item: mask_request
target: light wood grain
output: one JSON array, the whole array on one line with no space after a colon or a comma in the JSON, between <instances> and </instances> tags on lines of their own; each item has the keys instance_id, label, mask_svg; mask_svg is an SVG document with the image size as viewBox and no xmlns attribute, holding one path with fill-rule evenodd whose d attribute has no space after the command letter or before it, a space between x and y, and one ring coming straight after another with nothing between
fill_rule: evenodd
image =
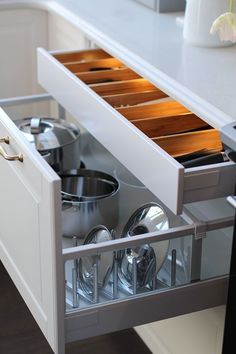
<instances>
[{"instance_id":1,"label":"light wood grain","mask_svg":"<svg viewBox=\"0 0 236 354\"><path fill-rule=\"evenodd\" d=\"M160 137L151 139L156 143L173 157L177 157L186 154L203 149L207 149L211 150L220 151L222 150L222 145L219 132L214 129L209 129L211 130L206 130L195 132L186 133Z\"/></svg>"},{"instance_id":2,"label":"light wood grain","mask_svg":"<svg viewBox=\"0 0 236 354\"><path fill-rule=\"evenodd\" d=\"M111 105L116 108L120 108L118 107L123 106L130 105L128 106L136 105L142 103L167 97L167 95L162 91L156 88L156 89L150 91L138 92L131 93L125 94L119 94L115 95L103 96L104 101L105 100Z\"/></svg>"},{"instance_id":3,"label":"light wood grain","mask_svg":"<svg viewBox=\"0 0 236 354\"><path fill-rule=\"evenodd\" d=\"M103 69L107 69L124 67L123 63L118 60L114 58L107 58L103 59L100 59L88 61L81 62L75 63L65 63L64 65L72 72L78 74L76 73L82 72L99 70Z\"/></svg>"},{"instance_id":4,"label":"light wood grain","mask_svg":"<svg viewBox=\"0 0 236 354\"><path fill-rule=\"evenodd\" d=\"M91 88L97 93L101 96L108 96L119 94L128 94L136 92L141 92L145 91L156 90L156 87L147 80L143 79L144 78L140 78L138 79L128 80L124 81L107 83L98 84L94 84L90 85L90 89Z\"/></svg>"},{"instance_id":5,"label":"light wood grain","mask_svg":"<svg viewBox=\"0 0 236 354\"><path fill-rule=\"evenodd\" d=\"M208 124L199 118L195 115L192 112L171 116L150 118L135 120L131 120L132 123L149 137L151 138L161 136L174 134L178 133L191 131L203 128L208 126Z\"/></svg>"},{"instance_id":6,"label":"light wood grain","mask_svg":"<svg viewBox=\"0 0 236 354\"><path fill-rule=\"evenodd\" d=\"M87 72L75 73L75 75L87 84L101 83L105 82L114 81L118 81L129 80L133 79L140 78L140 76L129 68L124 67L122 68L111 70L107 70L91 71Z\"/></svg>"},{"instance_id":7,"label":"light wood grain","mask_svg":"<svg viewBox=\"0 0 236 354\"><path fill-rule=\"evenodd\" d=\"M90 61L98 59L108 58L111 57L109 54L104 51L100 49L88 49L90 50L86 50L74 52L70 52L59 54L55 54L54 57L59 61L64 64L65 64L82 61Z\"/></svg>"},{"instance_id":8,"label":"light wood grain","mask_svg":"<svg viewBox=\"0 0 236 354\"><path fill-rule=\"evenodd\" d=\"M143 119L148 118L153 118L169 116L173 116L190 112L190 111L179 103L175 101L170 101L172 102L163 102L156 104L152 104L148 105L146 104L142 106L142 105L135 107L121 108L117 109L120 113L128 119L131 120Z\"/></svg>"}]
</instances>

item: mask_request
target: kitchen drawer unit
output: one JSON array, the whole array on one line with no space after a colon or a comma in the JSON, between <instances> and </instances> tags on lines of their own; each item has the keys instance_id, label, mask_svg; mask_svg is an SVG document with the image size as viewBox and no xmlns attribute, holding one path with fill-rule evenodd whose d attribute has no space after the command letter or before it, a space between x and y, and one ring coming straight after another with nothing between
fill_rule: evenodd
<instances>
[{"instance_id":1,"label":"kitchen drawer unit","mask_svg":"<svg viewBox=\"0 0 236 354\"><path fill-rule=\"evenodd\" d=\"M64 354L65 342L77 340L109 332L204 309L224 304L226 299L228 278L228 267L223 267L212 273L209 269L213 268L216 261L214 251L222 253L223 247L219 248L217 236L222 242L226 234L220 230L230 230L234 220L230 209L224 217L220 215L210 220L203 220L194 216L193 210L186 209L180 217L175 215L161 204L169 218L169 227L163 230L122 238L119 232L113 240L97 244L75 245L74 240L63 237L62 233L61 196L61 183L60 178L26 139L3 109L0 109L0 163L2 179L8 183L1 183L0 190L4 203L0 203L1 222L0 237L0 255L3 263L36 320L55 353ZM120 252L139 249L143 245L156 247L159 266L156 275L149 282L139 285L137 260L132 263L132 276L127 287L121 280L118 264ZM95 259L94 268L90 292L84 291L79 280L80 262L84 259ZM105 286L101 288L98 283L100 265L99 260L107 254L112 256L112 270ZM52 99L48 94L0 100L0 106L18 105ZM63 108L59 106L60 117L65 114ZM205 246L205 240L210 240L210 248ZM119 220L123 228L126 220Z\"/></svg>"},{"instance_id":2,"label":"kitchen drawer unit","mask_svg":"<svg viewBox=\"0 0 236 354\"><path fill-rule=\"evenodd\" d=\"M138 178L153 193L172 211L176 214L181 214L184 204L196 201L222 197L233 193L236 174L235 164L231 161L191 168L185 168L176 159L182 155L203 149L220 151L222 147L219 132L208 124L206 120L202 120L186 108L130 69L117 59L100 49L74 52L58 52L50 53L39 47L38 52L38 79L40 84L94 136L109 151Z\"/></svg>"}]
</instances>

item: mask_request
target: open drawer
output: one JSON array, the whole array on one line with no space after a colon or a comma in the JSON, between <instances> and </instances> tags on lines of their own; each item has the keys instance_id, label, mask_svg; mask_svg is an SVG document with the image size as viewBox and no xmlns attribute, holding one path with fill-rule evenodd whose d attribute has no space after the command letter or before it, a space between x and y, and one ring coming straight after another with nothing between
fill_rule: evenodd
<instances>
[{"instance_id":1,"label":"open drawer","mask_svg":"<svg viewBox=\"0 0 236 354\"><path fill-rule=\"evenodd\" d=\"M220 163L189 168L184 168L181 157L201 152L222 151L222 146L218 131L177 102L115 58L102 50L98 49L75 52L64 52L50 53L39 47L38 52L38 79L40 84L67 110L110 152L135 175L172 211L176 214L180 214L185 203L215 198L228 195L234 191L236 172L236 165L230 161Z\"/></svg>"},{"instance_id":2,"label":"open drawer","mask_svg":"<svg viewBox=\"0 0 236 354\"><path fill-rule=\"evenodd\" d=\"M197 220L189 206L181 216L176 216L163 206L161 208L165 216L162 228L149 232L142 229L131 237L125 237L119 232L115 237L110 230L111 237L98 242L86 244L84 239L77 245L73 238L63 237L62 225L63 223L61 197L61 179L29 143L4 111L0 108L0 158L1 176L8 184L0 183L1 196L5 203L0 203L1 220L0 239L0 256L3 263L55 353L64 354L64 342L77 340L146 323L225 304L227 290L232 226L234 221L233 212L223 199L220 203L219 215L210 215L202 220L201 214ZM3 105L28 103L52 98L48 95L1 100ZM153 211L146 225L153 224ZM105 282L101 282L101 274L105 270ZM136 255L143 257L144 252L149 258L140 260ZM126 221L120 220L123 230ZM159 206L156 215L159 221ZM125 195L131 196L125 189ZM127 263L131 255L132 261Z\"/></svg>"}]
</instances>

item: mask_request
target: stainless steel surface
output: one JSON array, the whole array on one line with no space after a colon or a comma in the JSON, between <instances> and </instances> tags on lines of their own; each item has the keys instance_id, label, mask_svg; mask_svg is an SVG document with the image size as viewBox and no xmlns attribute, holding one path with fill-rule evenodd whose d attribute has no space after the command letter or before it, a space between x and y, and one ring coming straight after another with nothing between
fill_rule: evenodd
<instances>
[{"instance_id":1,"label":"stainless steel surface","mask_svg":"<svg viewBox=\"0 0 236 354\"><path fill-rule=\"evenodd\" d=\"M113 299L116 299L117 298L118 290L118 264L117 253L115 250L113 255L114 257L113 274Z\"/></svg>"},{"instance_id":2,"label":"stainless steel surface","mask_svg":"<svg viewBox=\"0 0 236 354\"><path fill-rule=\"evenodd\" d=\"M168 230L158 231L126 238L121 238L117 239L112 242L106 242L99 245L88 245L73 247L69 247L62 250L64 262L75 258L87 256L104 252L119 250L138 246L142 246L143 244L156 242L173 240L178 238L182 238L189 235L194 234L195 230L194 225L182 225L182 226L171 228ZM223 223L219 223L214 229L210 223L210 230L219 229L222 224Z\"/></svg>"},{"instance_id":3,"label":"stainless steel surface","mask_svg":"<svg viewBox=\"0 0 236 354\"><path fill-rule=\"evenodd\" d=\"M96 304L98 301L98 261L97 256L94 264L93 267L93 300Z\"/></svg>"},{"instance_id":4,"label":"stainless steel surface","mask_svg":"<svg viewBox=\"0 0 236 354\"><path fill-rule=\"evenodd\" d=\"M176 255L177 253L175 249L173 249L171 255L172 256L171 259L171 286L175 286L176 284Z\"/></svg>"},{"instance_id":5,"label":"stainless steel surface","mask_svg":"<svg viewBox=\"0 0 236 354\"><path fill-rule=\"evenodd\" d=\"M169 246L169 241L162 241L150 244L146 244L133 248L128 248L124 251L120 251L119 258L119 271L118 271L120 280L125 288L129 289L133 287L134 292L134 283L137 283L137 287L142 287L148 285L153 279L164 262ZM160 230L167 230L169 227L168 217L162 208L157 203L149 203L144 205L135 211L125 226L121 237L128 237ZM135 273L133 268L134 266L133 260L136 259L137 267L137 280L133 279Z\"/></svg>"},{"instance_id":6,"label":"stainless steel surface","mask_svg":"<svg viewBox=\"0 0 236 354\"><path fill-rule=\"evenodd\" d=\"M22 132L26 138L39 152L44 157L46 154L46 161L54 168L56 172L61 172L68 169L79 168L80 164L80 131L74 124L64 121L66 120L47 117L30 117L14 121L15 123Z\"/></svg>"},{"instance_id":7,"label":"stainless steel surface","mask_svg":"<svg viewBox=\"0 0 236 354\"><path fill-rule=\"evenodd\" d=\"M41 126L40 128L41 123L41 119L39 118L32 118L30 122L30 133L33 134L37 134L41 133Z\"/></svg>"},{"instance_id":8,"label":"stainless steel surface","mask_svg":"<svg viewBox=\"0 0 236 354\"><path fill-rule=\"evenodd\" d=\"M65 172L61 175L62 181L62 197L67 200L82 201L90 199L93 200L96 198L100 199L112 194L117 190L118 184L117 180L110 175L100 171L96 171L87 169L79 169L72 171Z\"/></svg>"},{"instance_id":9,"label":"stainless steel surface","mask_svg":"<svg viewBox=\"0 0 236 354\"><path fill-rule=\"evenodd\" d=\"M79 272L78 272L80 288L84 293L92 296L94 302L98 302L98 289L104 288L107 284L113 268L113 252L106 252L99 255L98 254L88 257L80 258L79 263ZM90 231L86 237L83 244L98 243L112 240L112 236L110 232L106 227L102 225L98 225Z\"/></svg>"},{"instance_id":10,"label":"stainless steel surface","mask_svg":"<svg viewBox=\"0 0 236 354\"><path fill-rule=\"evenodd\" d=\"M135 257L133 257L132 262L132 276L133 294L135 295L137 292L137 258Z\"/></svg>"},{"instance_id":11,"label":"stainless steel surface","mask_svg":"<svg viewBox=\"0 0 236 354\"><path fill-rule=\"evenodd\" d=\"M0 106L3 107L7 107L24 104L33 103L50 100L54 98L53 97L47 93L44 93L40 94L30 95L24 96L20 96L8 98L1 98L0 101Z\"/></svg>"},{"instance_id":12,"label":"stainless steel surface","mask_svg":"<svg viewBox=\"0 0 236 354\"><path fill-rule=\"evenodd\" d=\"M119 219L119 209L118 205L119 199L119 183L110 176L110 181L115 182L111 184L110 192L99 197L95 193L95 197L89 192L84 196L82 195L78 200L62 198L62 213L63 235L69 237L77 236L79 238L83 239L88 232L94 227L101 224L106 226L110 230L115 228ZM88 171L82 169L78 172L84 177ZM62 184L64 184L64 178L62 175ZM100 178L103 172L99 172ZM108 178L106 174L103 175Z\"/></svg>"},{"instance_id":13,"label":"stainless steel surface","mask_svg":"<svg viewBox=\"0 0 236 354\"><path fill-rule=\"evenodd\" d=\"M234 121L222 127L220 132L222 141L226 146L230 148L234 151L236 151L236 121Z\"/></svg>"},{"instance_id":14,"label":"stainless steel surface","mask_svg":"<svg viewBox=\"0 0 236 354\"><path fill-rule=\"evenodd\" d=\"M72 268L72 283L73 299L73 308L78 308L78 294L77 279L78 279L77 272L77 268Z\"/></svg>"}]
</instances>

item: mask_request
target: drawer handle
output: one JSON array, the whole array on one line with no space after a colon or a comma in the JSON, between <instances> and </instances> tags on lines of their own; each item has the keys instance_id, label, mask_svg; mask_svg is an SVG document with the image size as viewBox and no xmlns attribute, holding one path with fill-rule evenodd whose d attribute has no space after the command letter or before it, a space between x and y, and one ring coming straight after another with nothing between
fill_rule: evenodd
<instances>
[{"instance_id":1,"label":"drawer handle","mask_svg":"<svg viewBox=\"0 0 236 354\"><path fill-rule=\"evenodd\" d=\"M9 161L17 161L15 160L22 162L23 162L23 154L13 155L12 156L7 154L3 148L4 147L0 146L0 155L5 159Z\"/></svg>"},{"instance_id":2,"label":"drawer handle","mask_svg":"<svg viewBox=\"0 0 236 354\"><path fill-rule=\"evenodd\" d=\"M10 144L10 140L9 136L5 136L5 137L0 138L0 143L3 143Z\"/></svg>"}]
</instances>

